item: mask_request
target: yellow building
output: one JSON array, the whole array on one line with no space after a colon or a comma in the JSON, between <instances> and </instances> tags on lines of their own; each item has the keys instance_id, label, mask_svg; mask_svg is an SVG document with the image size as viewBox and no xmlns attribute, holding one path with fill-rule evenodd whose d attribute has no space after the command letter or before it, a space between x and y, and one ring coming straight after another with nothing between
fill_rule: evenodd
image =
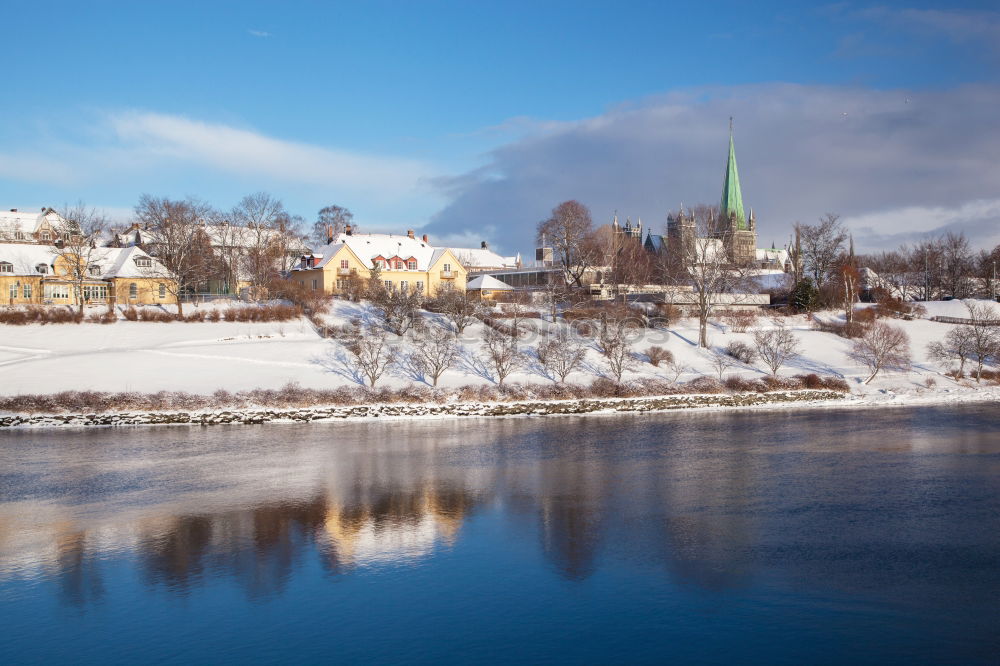
<instances>
[{"instance_id":1,"label":"yellow building","mask_svg":"<svg viewBox=\"0 0 1000 666\"><path fill-rule=\"evenodd\" d=\"M51 245L10 243L2 243L0 247L0 305L78 305L81 300L86 304L103 304L139 305L172 303L176 284L157 261L138 248L95 248L90 251L84 277L81 281L75 279L75 264L80 263L78 259Z\"/></svg>"},{"instance_id":2,"label":"yellow building","mask_svg":"<svg viewBox=\"0 0 1000 666\"><path fill-rule=\"evenodd\" d=\"M308 288L333 293L343 293L349 289L352 281L369 279L374 268L378 267L381 280L389 290L408 290L430 297L442 288L466 289L466 271L450 249L431 246L426 235L418 240L410 230L406 235L378 234L353 234L349 227L347 232L341 234L315 252L301 256L299 265L290 271L290 279Z\"/></svg>"}]
</instances>

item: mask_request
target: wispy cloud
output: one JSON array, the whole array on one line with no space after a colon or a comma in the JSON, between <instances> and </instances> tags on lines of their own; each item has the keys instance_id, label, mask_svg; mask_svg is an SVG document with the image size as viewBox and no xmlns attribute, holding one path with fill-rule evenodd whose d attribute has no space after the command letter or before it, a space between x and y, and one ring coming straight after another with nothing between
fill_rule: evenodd
<instances>
[{"instance_id":1,"label":"wispy cloud","mask_svg":"<svg viewBox=\"0 0 1000 666\"><path fill-rule=\"evenodd\" d=\"M369 155L274 138L249 129L238 128L223 124L204 122L180 116L147 112L127 112L111 116L109 121L121 145L158 161L173 161L206 167L229 173L261 174L276 181L360 189L390 197L420 188L424 179L433 176L435 170L430 164L411 159Z\"/></svg>"},{"instance_id":2,"label":"wispy cloud","mask_svg":"<svg viewBox=\"0 0 1000 666\"><path fill-rule=\"evenodd\" d=\"M252 36L260 38L267 38L271 36L270 32L252 29L248 29L247 32Z\"/></svg>"},{"instance_id":3,"label":"wispy cloud","mask_svg":"<svg viewBox=\"0 0 1000 666\"><path fill-rule=\"evenodd\" d=\"M890 25L897 28L920 33L936 39L943 37L959 43L972 42L983 44L1000 53L1000 12L992 11L938 9L892 8L880 6L850 12L853 16Z\"/></svg>"}]
</instances>

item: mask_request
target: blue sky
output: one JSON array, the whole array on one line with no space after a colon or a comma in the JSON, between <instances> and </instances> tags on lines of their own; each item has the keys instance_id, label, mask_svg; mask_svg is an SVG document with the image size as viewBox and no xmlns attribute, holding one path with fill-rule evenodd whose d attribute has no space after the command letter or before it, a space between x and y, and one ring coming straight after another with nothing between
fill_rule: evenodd
<instances>
[{"instance_id":1,"label":"blue sky","mask_svg":"<svg viewBox=\"0 0 1000 666\"><path fill-rule=\"evenodd\" d=\"M845 214L863 243L874 248L957 227L982 236L1000 224L997 159L1000 88L1000 13L996 2L810 4L801 2L331 2L69 3L5 1L3 43L8 104L0 105L0 206L26 208L85 201L123 220L142 192L171 196L195 195L225 209L249 191L268 190L309 220L328 202L349 206L368 229L422 228L439 237L477 241L481 236L508 250L531 248L534 224L562 199L579 198L600 222L616 209L658 229L668 208L717 199L725 153L727 117L736 116L737 147L747 204L758 212L764 241L783 242L790 224L832 211Z\"/></svg>"}]
</instances>

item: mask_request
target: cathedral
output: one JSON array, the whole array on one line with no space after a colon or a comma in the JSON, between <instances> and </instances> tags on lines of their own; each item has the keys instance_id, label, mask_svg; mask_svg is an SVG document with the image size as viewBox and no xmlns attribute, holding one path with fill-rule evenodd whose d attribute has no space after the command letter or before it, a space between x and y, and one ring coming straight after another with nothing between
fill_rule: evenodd
<instances>
[{"instance_id":1,"label":"cathedral","mask_svg":"<svg viewBox=\"0 0 1000 666\"><path fill-rule=\"evenodd\" d=\"M782 256L784 250L757 250L756 220L752 209L748 216L744 208L735 153L733 133L730 125L729 149L723 184L723 189L717 217L707 221L707 237L715 240L724 248L730 260L739 264L755 264L761 268L784 269ZM662 238L648 233L644 246L651 252L660 252L664 247L668 251L686 254L691 252L699 232L693 211L686 211L682 208L678 213L668 216L666 243Z\"/></svg>"}]
</instances>

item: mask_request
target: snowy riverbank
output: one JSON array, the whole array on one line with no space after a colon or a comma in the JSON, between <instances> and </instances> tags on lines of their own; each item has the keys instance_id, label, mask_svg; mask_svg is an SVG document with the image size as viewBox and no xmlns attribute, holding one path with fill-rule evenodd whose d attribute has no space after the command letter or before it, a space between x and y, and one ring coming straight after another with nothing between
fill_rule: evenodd
<instances>
[{"instance_id":1,"label":"snowy riverbank","mask_svg":"<svg viewBox=\"0 0 1000 666\"><path fill-rule=\"evenodd\" d=\"M678 410L790 409L795 408L909 406L979 402L1000 402L1000 388L990 387L975 392L963 391L954 392L928 391L917 394L898 394L891 392L847 395L829 390L778 391L769 393L695 394L624 398L599 398L564 400L539 400L500 402L457 402L445 404L382 404L278 409L256 408L180 411L131 411L78 414L0 414L0 429L83 427L115 427L153 425L209 425L326 422L372 420L572 415L652 412Z\"/></svg>"}]
</instances>

